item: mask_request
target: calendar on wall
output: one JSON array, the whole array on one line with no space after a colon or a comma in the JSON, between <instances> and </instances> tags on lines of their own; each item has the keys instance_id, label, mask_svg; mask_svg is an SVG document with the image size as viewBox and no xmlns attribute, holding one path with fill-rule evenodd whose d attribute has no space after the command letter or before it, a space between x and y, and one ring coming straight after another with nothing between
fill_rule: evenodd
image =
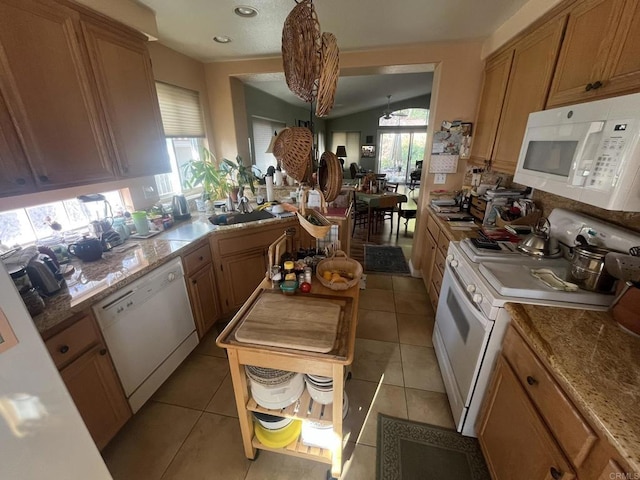
<instances>
[{"instance_id":1,"label":"calendar on wall","mask_svg":"<svg viewBox=\"0 0 640 480\"><path fill-rule=\"evenodd\" d=\"M4 352L18 343L16 338L6 316L0 308L0 353Z\"/></svg>"},{"instance_id":2,"label":"calendar on wall","mask_svg":"<svg viewBox=\"0 0 640 480\"><path fill-rule=\"evenodd\" d=\"M440 174L456 173L458 165L459 155L445 154L435 154L431 156L429 167L429 173Z\"/></svg>"}]
</instances>

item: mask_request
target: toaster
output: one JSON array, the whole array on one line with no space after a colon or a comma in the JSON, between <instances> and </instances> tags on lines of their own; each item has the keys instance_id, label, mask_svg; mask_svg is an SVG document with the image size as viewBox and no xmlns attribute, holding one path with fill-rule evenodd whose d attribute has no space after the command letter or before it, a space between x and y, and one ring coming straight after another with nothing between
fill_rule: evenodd
<instances>
[{"instance_id":1,"label":"toaster","mask_svg":"<svg viewBox=\"0 0 640 480\"><path fill-rule=\"evenodd\" d=\"M60 290L64 281L62 276L54 262L48 255L40 254L35 257L27 264L26 271L33 286L36 287L41 295L48 296L52 295Z\"/></svg>"}]
</instances>

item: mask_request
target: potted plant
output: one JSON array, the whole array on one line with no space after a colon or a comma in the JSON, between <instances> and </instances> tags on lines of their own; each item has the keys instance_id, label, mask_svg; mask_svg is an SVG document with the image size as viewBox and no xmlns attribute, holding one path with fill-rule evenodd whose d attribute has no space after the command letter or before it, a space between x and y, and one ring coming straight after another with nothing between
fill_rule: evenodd
<instances>
[{"instance_id":1,"label":"potted plant","mask_svg":"<svg viewBox=\"0 0 640 480\"><path fill-rule=\"evenodd\" d=\"M227 159L223 159L219 169L225 172L226 177L230 180L232 200L237 202L237 198L234 199L233 198L235 192L236 197L238 192L246 186L250 188L251 192L255 195L255 184L260 178L254 173L253 166L246 166L240 156L236 156L235 162Z\"/></svg>"},{"instance_id":2,"label":"potted plant","mask_svg":"<svg viewBox=\"0 0 640 480\"><path fill-rule=\"evenodd\" d=\"M191 160L183 166L184 179L183 183L186 187L191 188L202 185L203 189L203 197L207 196L211 199L225 199L231 190L228 175L228 170L219 167L214 156L210 150L203 148L203 152L200 159L196 160Z\"/></svg>"}]
</instances>

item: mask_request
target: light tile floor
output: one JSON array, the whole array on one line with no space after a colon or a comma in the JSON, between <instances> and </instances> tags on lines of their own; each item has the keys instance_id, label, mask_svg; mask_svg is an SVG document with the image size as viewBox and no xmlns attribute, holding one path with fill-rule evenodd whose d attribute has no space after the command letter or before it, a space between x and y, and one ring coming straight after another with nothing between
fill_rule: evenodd
<instances>
[{"instance_id":1,"label":"light tile floor","mask_svg":"<svg viewBox=\"0 0 640 480\"><path fill-rule=\"evenodd\" d=\"M115 480L207 480L211 479L238 480L325 480L328 465L262 450L255 461L249 461L244 456L231 383L225 352L215 345L216 332L212 332L123 429L102 453ZM352 379L345 384L350 402L349 413L344 423L345 439L343 478L347 480L369 480L375 478L377 413L382 413L450 428L454 425L431 341L434 318L422 280L408 277L395 277L369 274L367 280L367 290L361 291L355 358L352 367Z\"/></svg>"}]
</instances>

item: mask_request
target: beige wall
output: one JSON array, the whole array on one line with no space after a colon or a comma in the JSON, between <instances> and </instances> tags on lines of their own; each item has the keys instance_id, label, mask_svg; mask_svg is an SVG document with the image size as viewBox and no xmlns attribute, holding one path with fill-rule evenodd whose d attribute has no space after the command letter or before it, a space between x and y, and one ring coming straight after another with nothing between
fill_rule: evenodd
<instances>
[{"instance_id":1,"label":"beige wall","mask_svg":"<svg viewBox=\"0 0 640 480\"><path fill-rule=\"evenodd\" d=\"M493 32L484 42L482 48L481 58L485 58L498 49L512 38L550 10L564 0L529 0L526 4L521 7L515 14Z\"/></svg>"},{"instance_id":2,"label":"beige wall","mask_svg":"<svg viewBox=\"0 0 640 480\"><path fill-rule=\"evenodd\" d=\"M480 57L482 41L425 44L354 52L340 52L340 67L343 72L352 69L396 65L436 64L430 115L429 139L443 120L453 120L474 121L475 112L480 88L483 63ZM210 63L205 68L213 126L213 140L215 150L219 156L233 158L242 148L247 139L237 138L245 133L236 132L237 115L233 112L239 111L240 102L232 93L232 77L247 74L282 72L282 61L280 57L254 60ZM457 174L448 176L446 185L432 186L433 175L423 174L424 181L419 200L421 207L428 203L427 192L432 188L460 188L466 165L462 161ZM412 263L415 268L420 268L423 234L421 225L426 221L419 216L413 247ZM425 161L424 172L429 170Z\"/></svg>"}]
</instances>

